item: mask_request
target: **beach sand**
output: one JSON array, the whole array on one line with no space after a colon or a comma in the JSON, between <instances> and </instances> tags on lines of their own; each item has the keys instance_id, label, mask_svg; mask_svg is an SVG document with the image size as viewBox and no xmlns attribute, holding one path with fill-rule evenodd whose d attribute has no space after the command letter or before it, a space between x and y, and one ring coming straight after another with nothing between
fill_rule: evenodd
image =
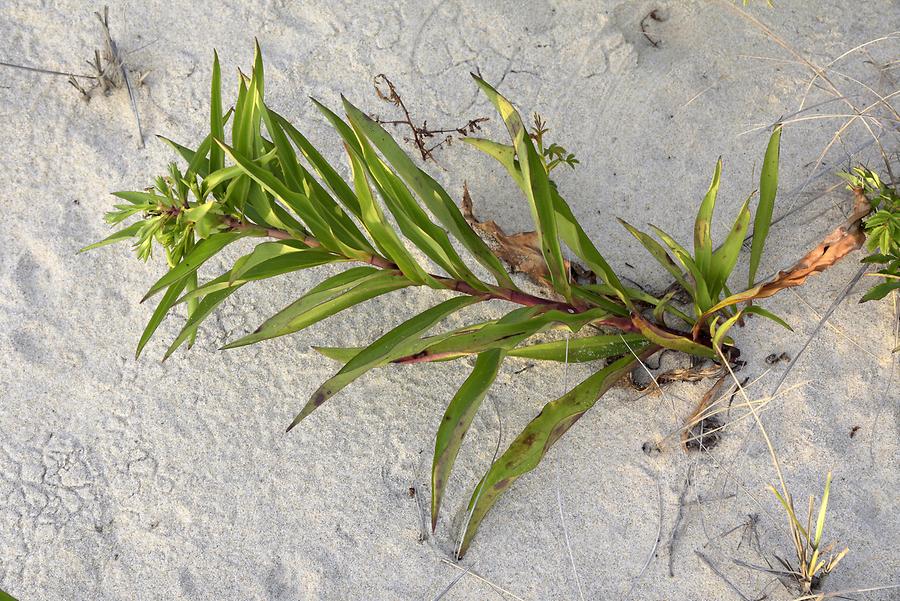
<instances>
[{"instance_id":1,"label":"beach sand","mask_svg":"<svg viewBox=\"0 0 900 601\"><path fill-rule=\"evenodd\" d=\"M233 102L238 68L249 70L256 37L266 58L266 97L346 172L339 142L307 97L338 107L341 92L369 112L394 119L397 111L374 96L372 77L383 72L396 84L416 120L444 128L486 115L485 134L504 140L500 122L467 74L476 69L528 114L538 110L550 126L550 138L577 154L580 165L553 173L578 218L621 276L661 291L668 277L614 218L659 225L686 244L692 239L693 217L720 154L725 166L712 237L722 240L743 200L755 187L769 132L764 126L797 112L811 73L796 57L722 2L412 2L263 0L173 3L111 2L110 27L131 69L148 73L135 92L146 141L140 149L126 91L84 100L65 78L0 66L0 586L19 599L434 599L463 572L450 564L467 497L493 457L502 426L502 448L549 401L597 367L507 361L465 440L435 534L422 541L414 486L427 509L434 435L443 409L472 366L470 361L380 369L355 382L288 435L283 430L316 387L339 367L309 346L363 344L446 295L410 290L394 293L291 336L231 351L217 351L333 272L325 267L243 288L203 325L195 348L158 360L181 326L180 315L166 322L138 361L133 351L154 306L138 301L165 269L162 259L140 264L125 244L79 255L78 249L110 233L101 216L113 202L109 191L143 189L176 157L155 133L193 146L206 134L212 48L220 52L226 103ZM622 385L609 392L492 510L461 566L469 570L442 599L623 600L791 599L793 594L770 575L736 565L735 559L758 565L793 556L785 515L767 486L778 481L767 450L740 394L734 397L719 444L704 454L683 452L674 433L713 382L669 384L660 395ZM793 333L760 318L735 331L748 386L802 513L809 495L821 496L828 470L834 473L825 538L851 549L824 590L854 589L900 583L900 487L896 315L891 300L859 305L864 286L856 286L811 343L775 399L768 398L787 364L764 361L771 353L794 356L858 269L857 252L835 268L764 303L794 326ZM817 158L846 118L797 121L784 129L777 215L794 212L772 228L761 273L787 267L843 219L851 200L833 173L858 161L880 170L878 149L857 122L818 166ZM93 6L73 1L11 2L0 5L0 61L82 73L101 39ZM897 1L826 1L746 8L804 56L822 66L856 46L900 30ZM479 215L513 231L532 229L526 205L500 167L462 143L440 149L426 168L458 199L467 180ZM898 89L900 39L872 44L832 66L884 96ZM862 108L877 100L868 90L836 73L833 81ZM490 304L449 320L449 326L501 314L502 306ZM201 276L218 276L246 245L211 260ZM837 100L800 116L849 113ZM732 288L743 287L748 257L743 253ZM898 151L897 131L881 133L886 149ZM666 353L663 368L686 367L686 359ZM807 106L832 98L816 85ZM898 599L897 589L858 598Z\"/></svg>"}]
</instances>

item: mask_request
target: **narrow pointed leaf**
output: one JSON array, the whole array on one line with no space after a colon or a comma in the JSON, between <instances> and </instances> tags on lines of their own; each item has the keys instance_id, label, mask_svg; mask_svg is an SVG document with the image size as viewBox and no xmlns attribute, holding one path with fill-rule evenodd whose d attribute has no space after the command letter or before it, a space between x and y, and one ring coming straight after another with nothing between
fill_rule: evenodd
<instances>
[{"instance_id":1,"label":"narrow pointed leaf","mask_svg":"<svg viewBox=\"0 0 900 601\"><path fill-rule=\"evenodd\" d=\"M387 167L376 153L358 125L352 122L352 126L358 137L364 161L382 198L394 217L402 233L417 247L452 277L466 282L477 289L486 291L487 287L472 273L459 256L452 244L446 230L435 224L414 198L402 179Z\"/></svg>"},{"instance_id":2,"label":"narrow pointed leaf","mask_svg":"<svg viewBox=\"0 0 900 601\"><path fill-rule=\"evenodd\" d=\"M736 313L724 321L723 324L716 329L711 341L714 348L721 348L722 344L725 340L725 337L727 333L741 317L743 312L738 310Z\"/></svg>"},{"instance_id":3,"label":"narrow pointed leaf","mask_svg":"<svg viewBox=\"0 0 900 601\"><path fill-rule=\"evenodd\" d=\"M185 278L194 272L210 258L229 244L247 235L242 232L221 232L213 235L199 242L183 260L158 280L148 291L143 300L147 299L168 286Z\"/></svg>"},{"instance_id":4,"label":"narrow pointed leaf","mask_svg":"<svg viewBox=\"0 0 900 601\"><path fill-rule=\"evenodd\" d=\"M357 217L361 219L361 212L359 204L352 189L331 165L322 156L301 132L280 115L268 108L269 113L284 130L305 157L307 161L343 205Z\"/></svg>"},{"instance_id":5,"label":"narrow pointed leaf","mask_svg":"<svg viewBox=\"0 0 900 601\"><path fill-rule=\"evenodd\" d=\"M633 368L637 360L629 354L590 376L564 395L545 405L539 415L534 418L510 445L501 457L491 466L474 491L469 503L470 518L461 544L461 555L465 553L485 516L502 494L506 492L519 477L535 468L553 444L581 418L612 385ZM652 346L645 349L639 356L647 357L659 348Z\"/></svg>"},{"instance_id":6,"label":"narrow pointed leaf","mask_svg":"<svg viewBox=\"0 0 900 601\"><path fill-rule=\"evenodd\" d=\"M341 363L347 363L362 350L361 347L334 347L312 346L311 349L328 358Z\"/></svg>"},{"instance_id":7,"label":"narrow pointed leaf","mask_svg":"<svg viewBox=\"0 0 900 601\"><path fill-rule=\"evenodd\" d=\"M381 208L372 194L364 164L359 155L348 144L347 152L351 165L351 170L357 197L360 203L363 223L378 247L390 260L397 264L402 272L413 281L417 283L425 282L427 275L424 271L412 257L394 230L387 222Z\"/></svg>"},{"instance_id":8,"label":"narrow pointed leaf","mask_svg":"<svg viewBox=\"0 0 900 601\"><path fill-rule=\"evenodd\" d=\"M498 259L466 221L460 210L444 189L429 175L415 164L390 135L378 124L350 103L344 98L344 107L351 121L375 146L403 179L416 193L436 219L493 275L499 285L509 288L515 289L514 283Z\"/></svg>"},{"instance_id":9,"label":"narrow pointed leaf","mask_svg":"<svg viewBox=\"0 0 900 601\"><path fill-rule=\"evenodd\" d=\"M675 257L688 272L694 281L694 287L687 289L692 292L696 303L700 306L701 312L707 309L713 303L706 277L699 269L694 260L688 252L670 236L665 232L659 228L651 224L651 227L660 239L668 246L675 256Z\"/></svg>"},{"instance_id":10,"label":"narrow pointed leaf","mask_svg":"<svg viewBox=\"0 0 900 601\"><path fill-rule=\"evenodd\" d=\"M572 338L568 342L564 340L520 346L509 351L509 356L536 360L577 363L595 361L619 355L630 354L629 347L636 351L642 348L648 343L647 339L637 334L611 334Z\"/></svg>"},{"instance_id":11,"label":"narrow pointed leaf","mask_svg":"<svg viewBox=\"0 0 900 601\"><path fill-rule=\"evenodd\" d=\"M365 237L343 209L300 164L285 132L259 99L259 103L264 122L274 143L280 166L287 183L292 190L302 194L298 201L304 212L314 212L318 220L326 226L339 246L339 250L345 255L364 259L375 252Z\"/></svg>"},{"instance_id":12,"label":"narrow pointed leaf","mask_svg":"<svg viewBox=\"0 0 900 601\"><path fill-rule=\"evenodd\" d=\"M753 286L771 223L778 185L780 145L782 127L779 123L775 128L770 138L764 159L760 177L760 193L759 202L754 219L749 268L748 287Z\"/></svg>"},{"instance_id":13,"label":"narrow pointed leaf","mask_svg":"<svg viewBox=\"0 0 900 601\"><path fill-rule=\"evenodd\" d=\"M135 236L141 228L143 224L142 222L138 222L129 226L114 233L100 241L91 244L79 250L78 252L84 252L105 246L111 244L128 240Z\"/></svg>"},{"instance_id":14,"label":"narrow pointed leaf","mask_svg":"<svg viewBox=\"0 0 900 601\"><path fill-rule=\"evenodd\" d=\"M720 182L722 166L722 160L720 156L716 164L713 177L708 190L701 204L695 221L694 238L694 253L698 269L708 277L713 251L710 231L712 218Z\"/></svg>"},{"instance_id":15,"label":"narrow pointed leaf","mask_svg":"<svg viewBox=\"0 0 900 601\"><path fill-rule=\"evenodd\" d=\"M883 298L888 294L894 290L900 289L900 281L892 280L894 281L887 281L876 285L866 292L861 298L859 302L865 302L873 300L879 300Z\"/></svg>"},{"instance_id":16,"label":"narrow pointed leaf","mask_svg":"<svg viewBox=\"0 0 900 601\"><path fill-rule=\"evenodd\" d=\"M475 353L500 346L512 348L529 337L556 324L562 324L575 332L589 322L608 315L605 311L595 309L577 314L570 314L555 310L541 312L541 307L525 307L513 311L495 324L486 325L475 331L462 333L438 341L427 347L427 352L437 354L461 352L466 353Z\"/></svg>"},{"instance_id":17,"label":"narrow pointed leaf","mask_svg":"<svg viewBox=\"0 0 900 601\"><path fill-rule=\"evenodd\" d=\"M568 205L558 192L551 181L551 193L554 209L556 213L558 234L575 255L581 260L604 281L623 302L625 309L607 309L618 314L628 315L627 309L631 307L631 301L618 277L580 225ZM523 193L527 195L526 182L515 156L515 149L511 146L483 139L466 137L462 141L482 151L498 160L506 169ZM578 290L573 288L573 294L578 294Z\"/></svg>"},{"instance_id":18,"label":"narrow pointed leaf","mask_svg":"<svg viewBox=\"0 0 900 601\"><path fill-rule=\"evenodd\" d=\"M351 382L371 369L381 366L405 354L401 347L408 341L419 338L423 333L448 316L479 301L478 297L463 296L450 299L415 316L391 330L354 356L339 372L320 385L287 429L290 430L311 413ZM397 348L401 348L398 355Z\"/></svg>"},{"instance_id":19,"label":"narrow pointed leaf","mask_svg":"<svg viewBox=\"0 0 900 601\"><path fill-rule=\"evenodd\" d=\"M793 328L784 320L770 311L754 305L754 306L745 307L742 312L746 313L755 314L771 320L785 328L793 332Z\"/></svg>"},{"instance_id":20,"label":"narrow pointed leaf","mask_svg":"<svg viewBox=\"0 0 900 601\"><path fill-rule=\"evenodd\" d=\"M523 175L524 188L540 243L541 250L550 272L552 283L555 289L567 299L571 299L571 291L559 241L556 216L548 173L529 136L521 117L511 103L484 80L473 74L473 78L501 115L507 127L519 160L519 166Z\"/></svg>"},{"instance_id":21,"label":"narrow pointed leaf","mask_svg":"<svg viewBox=\"0 0 900 601\"><path fill-rule=\"evenodd\" d=\"M437 432L432 469L432 494L431 513L432 531L436 526L440 507L451 472L464 438L488 391L496 377L505 355L505 351L501 349L492 349L478 355L471 373L460 387L447 407Z\"/></svg>"},{"instance_id":22,"label":"narrow pointed leaf","mask_svg":"<svg viewBox=\"0 0 900 601\"><path fill-rule=\"evenodd\" d=\"M311 204L307 196L289 188L270 171L238 152L236 148L232 148L220 141L219 144L240 169L261 187L293 209L321 244L329 250L339 251L343 245L338 242L332 229ZM282 220L276 214L274 218L269 214L264 216L266 223L274 227L283 227ZM262 213L274 212L274 207L268 207L258 204L254 207ZM260 202L267 202L264 194L260 191Z\"/></svg>"},{"instance_id":23,"label":"narrow pointed leaf","mask_svg":"<svg viewBox=\"0 0 900 601\"><path fill-rule=\"evenodd\" d=\"M651 323L638 314L632 314L632 321L638 328L643 336L655 344L667 348L678 350L693 355L713 359L718 359L717 353L712 349L687 338L667 331Z\"/></svg>"},{"instance_id":24,"label":"narrow pointed leaf","mask_svg":"<svg viewBox=\"0 0 900 601\"><path fill-rule=\"evenodd\" d=\"M635 228L620 218L619 221L644 247L675 279L685 290L690 292L694 290L694 286L687 281L682 270L675 262L664 248L649 235Z\"/></svg>"},{"instance_id":25,"label":"narrow pointed leaf","mask_svg":"<svg viewBox=\"0 0 900 601\"><path fill-rule=\"evenodd\" d=\"M813 543L814 548L818 549L820 544L824 528L832 478L831 472L828 472L826 479L826 484L821 502L816 524L816 528Z\"/></svg>"},{"instance_id":26,"label":"narrow pointed leaf","mask_svg":"<svg viewBox=\"0 0 900 601\"><path fill-rule=\"evenodd\" d=\"M752 195L743 204L735 221L725 241L713 254L710 269L710 275L708 279L710 296L712 301L718 300L719 294L727 283L728 278L735 266L749 226L750 218L749 202Z\"/></svg>"},{"instance_id":27,"label":"narrow pointed leaf","mask_svg":"<svg viewBox=\"0 0 900 601\"><path fill-rule=\"evenodd\" d=\"M183 296L178 302L182 302L209 294L215 291L242 285L248 282L266 279L309 268L326 264L343 262L347 260L322 249L303 249L297 251L278 255L247 268L236 278L233 271L226 272L224 279L217 278L200 286L194 291Z\"/></svg>"},{"instance_id":28,"label":"narrow pointed leaf","mask_svg":"<svg viewBox=\"0 0 900 601\"><path fill-rule=\"evenodd\" d=\"M166 316L171 307L175 304L186 284L186 278L172 283L160 300L143 331L138 343L135 354L135 359L139 358L144 348Z\"/></svg>"},{"instance_id":29,"label":"narrow pointed leaf","mask_svg":"<svg viewBox=\"0 0 900 601\"><path fill-rule=\"evenodd\" d=\"M217 52L214 51L214 57L211 82L210 123L210 135L212 139L225 140L224 127L222 116L221 79L220 66ZM208 148L209 154L209 169L208 174L214 172L224 167L224 155L222 149L216 144L210 144Z\"/></svg>"},{"instance_id":30,"label":"narrow pointed leaf","mask_svg":"<svg viewBox=\"0 0 900 601\"><path fill-rule=\"evenodd\" d=\"M223 301L240 288L241 284L209 293L198 302L197 307L191 315L187 322L176 338L170 345L163 358L164 360L171 356L184 342L195 337L200 324L211 314L214 309L220 305Z\"/></svg>"},{"instance_id":31,"label":"narrow pointed leaf","mask_svg":"<svg viewBox=\"0 0 900 601\"><path fill-rule=\"evenodd\" d=\"M354 305L386 293L411 285L410 281L396 272L380 270L367 267L356 267L327 279L302 297L263 323L255 332L226 345L222 349L229 349L296 332Z\"/></svg>"}]
</instances>

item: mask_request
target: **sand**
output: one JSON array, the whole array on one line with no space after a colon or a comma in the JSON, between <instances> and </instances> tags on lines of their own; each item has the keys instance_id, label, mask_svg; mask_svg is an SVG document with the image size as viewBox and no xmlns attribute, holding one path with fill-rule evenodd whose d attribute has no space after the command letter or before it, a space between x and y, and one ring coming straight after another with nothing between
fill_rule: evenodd
<instances>
[{"instance_id":1,"label":"sand","mask_svg":"<svg viewBox=\"0 0 900 601\"><path fill-rule=\"evenodd\" d=\"M143 188L174 156L153 134L195 145L205 130L212 49L218 48L229 100L238 67L249 68L255 36L265 52L269 101L338 161L340 145L306 97L337 105L341 92L372 113L393 115L372 93L372 76L384 72L398 85L415 116L437 126L489 115L488 134L502 136L497 120L467 75L476 68L527 112L541 111L555 140L577 154L581 165L556 177L564 196L620 274L660 289L667 277L613 219L662 225L681 241L690 241L692 218L719 154L726 168L713 234L721 237L756 179L768 134L743 132L796 112L810 74L793 56L720 2L529 3L228 0L222 3L112 2L111 27L132 68L150 73L136 92L147 145L139 149L126 93L119 91L84 102L64 78L0 67L0 212L0 587L20 599L434 599L462 572L449 564L466 496L493 456L501 417L503 445L565 385L563 366L507 362L465 441L436 534L420 542L415 486L425 507L436 421L471 362L384 369L361 378L289 435L283 429L335 364L310 350L310 344L363 344L439 296L401 291L293 336L223 353L220 344L252 329L329 272L324 268L241 291L204 325L196 348L159 362L180 321L171 319L137 362L132 353L152 307L137 303L165 266L138 263L124 245L82 255L75 251L109 233L101 218L114 190ZM772 576L737 566L733 558L759 565L792 555L783 513L766 486L777 481L770 458L738 395L719 445L705 454L685 453L671 436L649 457L641 444L669 436L713 382L668 385L663 396L616 387L492 510L462 566L471 570L442 599L736 599L793 598ZM826 537L851 549L825 590L851 589L900 583L897 356L891 357L896 319L890 300L860 306L861 285L838 308L785 381L784 392L760 411L799 506L835 472ZM856 160L880 166L865 129L851 125L815 179L817 157L844 120L819 118L791 124L784 133L781 194L775 214L797 210L773 228L762 271L787 266L842 219L850 201L832 173ZM9 2L0 5L0 60L80 73L100 40L93 9L81 2ZM900 30L900 8L895 1L824 1L748 9L805 56L822 65L859 44ZM857 269L858 253L836 268L765 304L795 326L793 334L758 318L737 332L751 399L765 399L786 366L764 362L771 353L795 354ZM457 197L467 179L479 213L513 231L528 228L528 212L501 169L462 144L439 151L431 170ZM883 95L896 90L900 71L876 67L900 58L900 41L893 38L833 65ZM834 81L862 107L875 97L839 74ZM838 101L809 114L845 114L849 109ZM568 368L570 384L591 372L585 365ZM897 152L897 133L881 132L884 145ZM897 599L896 589L859 598ZM497 315L502 307L487 307L466 316ZM203 275L216 275L225 262L217 259ZM829 98L814 88L809 105ZM472 573L510 592L505 597ZM669 354L663 366L685 365Z\"/></svg>"}]
</instances>

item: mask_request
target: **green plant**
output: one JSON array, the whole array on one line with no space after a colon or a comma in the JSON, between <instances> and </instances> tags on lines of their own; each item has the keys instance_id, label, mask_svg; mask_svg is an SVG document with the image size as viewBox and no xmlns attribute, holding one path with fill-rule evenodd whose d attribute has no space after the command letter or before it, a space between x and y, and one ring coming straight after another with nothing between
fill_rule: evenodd
<instances>
[{"instance_id":1,"label":"green plant","mask_svg":"<svg viewBox=\"0 0 900 601\"><path fill-rule=\"evenodd\" d=\"M344 98L345 118L314 101L344 143L351 174L347 182L298 129L264 102L264 65L258 47L251 76L241 74L235 108L223 110L218 57L212 66L210 133L195 150L166 140L187 164L183 169L174 165L148 190L115 193L122 201L105 218L114 225L136 216L137 221L89 248L132 239L139 258L150 258L154 241L163 248L171 269L149 289L145 298L162 295L138 343L138 356L169 311L180 304L186 308L187 322L165 353L166 358L183 345L192 345L199 326L225 299L245 285L325 264L361 263L329 277L248 334L224 346L233 348L297 332L355 305L402 288L427 287L457 294L400 324L363 349L321 347L319 351L344 366L318 388L289 425L288 431L366 371L388 365L440 361L475 355L473 370L450 402L438 428L433 465L432 522L434 527L456 456L471 422L506 357L523 357L552 361L609 361L606 365L543 408L474 487L460 550L464 553L486 513L515 480L536 466L551 446L614 384L643 359L665 347L716 361L721 344L732 344L725 334L745 313L757 313L784 322L749 303L805 281L807 276L828 266L820 262L805 263L736 295L727 286L750 220L749 198L742 208L734 228L718 251L713 249L708 230L721 171L720 165L698 215L693 256L660 230L656 230L678 261L648 236L628 227L692 296L692 315L679 308L670 293L662 298L625 286L589 238L549 176L558 164L576 165L573 155L543 139L548 130L540 120L531 134L513 105L480 77L472 76L502 117L512 143L467 137L464 141L498 160L521 189L536 227L533 237L550 290L543 296L523 292L466 219L448 193L412 160L380 125ZM776 128L766 152L755 229L761 240L768 228L777 185L779 132ZM488 300L518 305L501 317L438 333L431 332L445 317ZM219 276L200 284L198 270L225 247L241 239L257 240L257 245ZM571 280L564 245L599 278L598 284L579 284ZM578 332L588 327L594 331L571 342L532 342L535 335L555 328ZM492 279L481 279L456 248L464 249ZM750 277L752 283L763 245L753 242ZM406 248L412 243L433 265L421 265ZM388 209L397 227L389 223L381 203ZM666 318L682 323L683 329L668 325Z\"/></svg>"},{"instance_id":2,"label":"green plant","mask_svg":"<svg viewBox=\"0 0 900 601\"><path fill-rule=\"evenodd\" d=\"M787 561L777 556L776 557L787 570L787 574L795 578L800 586L802 594L809 594L819 589L822 578L831 572L849 551L848 547L836 554L832 554L835 544L831 543L824 547L821 546L832 477L831 471L826 477L826 484L815 524L812 521L815 508L815 500L811 495L809 502L806 527L798 520L791 495L786 497L779 493L775 487L770 486L770 490L775 494L787 514L790 532L797 559L797 567L793 566Z\"/></svg>"},{"instance_id":3,"label":"green plant","mask_svg":"<svg viewBox=\"0 0 900 601\"><path fill-rule=\"evenodd\" d=\"M655 226L650 226L672 254L649 235L621 220L624 226L673 277L680 286L689 293L692 300L693 317L685 320L692 326L693 339L698 338L704 325L709 321L710 333L717 347L727 332L745 313L754 313L771 319L790 330L789 325L777 316L757 306L748 305L740 309L732 309L735 305L752 299L732 294L728 287L728 281L736 265L742 245L747 235L751 217L750 202L755 193L751 193L743 203L732 227L723 243L714 249L710 234L712 219L721 180L722 162L721 157L717 162L709 188L700 205L694 227L694 255L690 253L663 230ZM760 177L760 196L755 218L747 284L752 289L770 225L777 191L781 128L777 126L770 137Z\"/></svg>"},{"instance_id":4,"label":"green plant","mask_svg":"<svg viewBox=\"0 0 900 601\"><path fill-rule=\"evenodd\" d=\"M900 288L900 195L897 190L881 180L877 173L862 167L856 167L849 172L841 174L848 182L850 190L859 190L866 196L874 212L865 219L864 226L867 237L867 249L870 253L862 262L883 265L878 271L870 274L875 277L882 278L883 282L874 286L861 298L860 302L882 299L891 292Z\"/></svg>"}]
</instances>

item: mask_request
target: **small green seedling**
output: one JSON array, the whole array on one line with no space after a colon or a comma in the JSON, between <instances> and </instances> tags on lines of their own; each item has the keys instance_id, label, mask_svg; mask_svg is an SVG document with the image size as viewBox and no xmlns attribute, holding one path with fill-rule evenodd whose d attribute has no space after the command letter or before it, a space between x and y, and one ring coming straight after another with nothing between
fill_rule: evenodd
<instances>
[{"instance_id":1,"label":"small green seedling","mask_svg":"<svg viewBox=\"0 0 900 601\"><path fill-rule=\"evenodd\" d=\"M823 578L832 571L849 551L848 547L834 555L835 542L822 547L822 538L825 525L832 475L830 471L827 475L825 488L815 523L812 522L815 506L815 499L810 496L806 527L801 523L796 514L791 496L784 497L773 486L769 487L781 503L787 515L791 537L795 550L797 561L796 567L776 555L777 560L783 565L791 576L795 578L801 589L801 594L808 595L819 589Z\"/></svg>"},{"instance_id":2,"label":"small green seedling","mask_svg":"<svg viewBox=\"0 0 900 601\"><path fill-rule=\"evenodd\" d=\"M839 174L849 183L849 189L861 191L869 201L874 212L863 222L867 237L867 249L870 253L862 262L884 266L868 275L885 280L873 287L861 298L860 302L882 299L890 293L900 288L900 195L897 190L881 180L877 173L862 167L856 167L848 173Z\"/></svg>"}]
</instances>

